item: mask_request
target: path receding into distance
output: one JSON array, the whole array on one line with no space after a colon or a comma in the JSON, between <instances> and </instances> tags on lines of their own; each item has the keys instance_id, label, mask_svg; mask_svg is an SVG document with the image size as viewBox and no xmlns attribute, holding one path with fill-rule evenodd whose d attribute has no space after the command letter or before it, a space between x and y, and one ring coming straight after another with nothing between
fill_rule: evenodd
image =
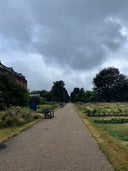
<instances>
[{"instance_id":1,"label":"path receding into distance","mask_svg":"<svg viewBox=\"0 0 128 171\"><path fill-rule=\"evenodd\" d=\"M0 171L112 171L114 170L108 161L103 153L99 150L98 146L95 141L90 134L83 123L74 109L72 103L67 104L67 105L55 112L55 117L52 119L44 119L40 122L27 130L12 138L5 142L4 142L3 146L7 146L0 150Z\"/></svg>"}]
</instances>

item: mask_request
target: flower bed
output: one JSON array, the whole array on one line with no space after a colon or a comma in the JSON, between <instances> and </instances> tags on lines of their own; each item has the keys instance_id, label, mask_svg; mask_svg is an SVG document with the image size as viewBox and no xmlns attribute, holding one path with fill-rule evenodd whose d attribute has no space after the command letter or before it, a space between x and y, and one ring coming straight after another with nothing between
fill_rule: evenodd
<instances>
[{"instance_id":1,"label":"flower bed","mask_svg":"<svg viewBox=\"0 0 128 171\"><path fill-rule=\"evenodd\" d=\"M83 108L83 112L88 116L102 117L109 116L128 116L128 103L98 103L94 104L85 104L85 106Z\"/></svg>"}]
</instances>

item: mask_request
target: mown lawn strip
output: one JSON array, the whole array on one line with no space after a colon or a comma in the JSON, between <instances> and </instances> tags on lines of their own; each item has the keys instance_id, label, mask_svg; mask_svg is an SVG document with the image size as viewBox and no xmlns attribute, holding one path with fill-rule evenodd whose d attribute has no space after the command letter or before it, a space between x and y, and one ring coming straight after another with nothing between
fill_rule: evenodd
<instances>
[{"instance_id":1,"label":"mown lawn strip","mask_svg":"<svg viewBox=\"0 0 128 171\"><path fill-rule=\"evenodd\" d=\"M87 127L94 138L97 142L99 146L100 149L104 152L108 159L115 169L117 171L128 171L128 142L124 142L116 139L112 137L105 131L100 127L92 121L90 117L85 116L85 114L81 113L80 110L76 109L79 114L80 118L82 119L84 123Z\"/></svg>"}]
</instances>

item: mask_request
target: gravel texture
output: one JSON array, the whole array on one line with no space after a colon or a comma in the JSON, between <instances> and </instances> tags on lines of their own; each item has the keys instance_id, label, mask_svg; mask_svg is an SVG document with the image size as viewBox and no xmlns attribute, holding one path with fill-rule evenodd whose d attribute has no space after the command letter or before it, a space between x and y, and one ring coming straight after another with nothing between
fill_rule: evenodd
<instances>
[{"instance_id":1,"label":"gravel texture","mask_svg":"<svg viewBox=\"0 0 128 171\"><path fill-rule=\"evenodd\" d=\"M103 153L99 150L98 146L95 141L92 137L75 111L72 104L70 103L55 112L55 117L52 119L45 119L40 122L27 130L12 138L5 142L2 146L6 148L1 148L0 153L0 171L112 171L114 170L108 161Z\"/></svg>"}]
</instances>

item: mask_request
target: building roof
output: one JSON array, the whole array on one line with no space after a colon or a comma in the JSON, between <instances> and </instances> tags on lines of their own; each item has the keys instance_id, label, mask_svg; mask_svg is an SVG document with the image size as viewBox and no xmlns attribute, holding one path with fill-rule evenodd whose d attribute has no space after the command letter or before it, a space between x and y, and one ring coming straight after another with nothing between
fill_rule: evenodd
<instances>
[{"instance_id":1,"label":"building roof","mask_svg":"<svg viewBox=\"0 0 128 171\"><path fill-rule=\"evenodd\" d=\"M25 75L24 77L21 73L17 73L16 71L14 71L12 67L8 67L2 64L0 60L0 69L4 70L4 71L12 73L17 76L22 78L25 79Z\"/></svg>"}]
</instances>

